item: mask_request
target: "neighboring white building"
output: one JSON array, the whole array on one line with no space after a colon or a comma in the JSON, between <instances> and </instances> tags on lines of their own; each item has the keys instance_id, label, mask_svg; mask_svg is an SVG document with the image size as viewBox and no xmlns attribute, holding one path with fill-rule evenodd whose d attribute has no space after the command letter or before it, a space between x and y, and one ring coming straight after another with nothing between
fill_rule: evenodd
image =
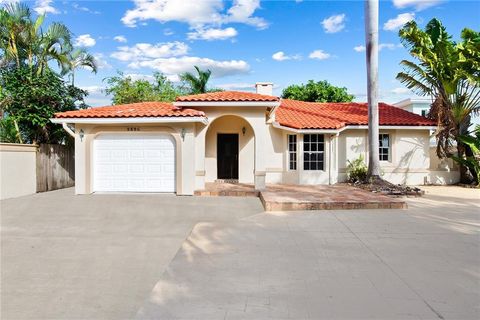
<instances>
[{"instance_id":1,"label":"neighboring white building","mask_svg":"<svg viewBox=\"0 0 480 320\"><path fill-rule=\"evenodd\" d=\"M426 117L430 109L430 106L432 102L433 101L429 98L417 97L413 98L409 98L405 99L393 104L395 106L404 110Z\"/></svg>"},{"instance_id":2,"label":"neighboring white building","mask_svg":"<svg viewBox=\"0 0 480 320\"><path fill-rule=\"evenodd\" d=\"M62 123L65 129L75 137L75 176L77 194L111 191L116 192L174 192L180 195L193 195L195 190L204 189L206 183L218 180L230 180L254 184L260 191L267 184L333 184L345 180L347 161L363 156L367 160L367 103L313 103L283 99L272 96L272 83L258 83L256 93L226 91L179 97L174 103L147 102L87 109L56 114L53 122ZM417 185L428 183L455 183L455 174L432 164L429 143L430 131L434 129L434 122L418 115L381 102L379 109L380 117L380 157L384 178L394 183Z\"/></svg>"},{"instance_id":3,"label":"neighboring white building","mask_svg":"<svg viewBox=\"0 0 480 320\"><path fill-rule=\"evenodd\" d=\"M457 165L450 159L439 159L436 153L436 149L437 143L434 135L435 131L433 129L430 133L430 149L431 169L445 172L442 176L446 177L449 183L455 183L459 181L459 174ZM428 113L430 111L430 107L432 103L432 99L423 97L414 97L405 99L393 104L395 106L402 109L425 117ZM479 118L472 118L472 126L476 122L478 123Z\"/></svg>"}]
</instances>

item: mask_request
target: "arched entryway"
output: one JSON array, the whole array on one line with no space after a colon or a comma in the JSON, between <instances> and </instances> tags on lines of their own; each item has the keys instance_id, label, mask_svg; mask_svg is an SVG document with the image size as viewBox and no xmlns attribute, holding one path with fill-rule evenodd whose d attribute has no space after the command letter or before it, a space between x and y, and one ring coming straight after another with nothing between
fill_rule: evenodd
<instances>
[{"instance_id":1,"label":"arched entryway","mask_svg":"<svg viewBox=\"0 0 480 320\"><path fill-rule=\"evenodd\" d=\"M253 128L244 118L233 115L224 115L213 120L208 127L205 138L205 182L213 182L219 179L226 180L237 180L241 183L254 183L255 157L255 136Z\"/></svg>"}]
</instances>

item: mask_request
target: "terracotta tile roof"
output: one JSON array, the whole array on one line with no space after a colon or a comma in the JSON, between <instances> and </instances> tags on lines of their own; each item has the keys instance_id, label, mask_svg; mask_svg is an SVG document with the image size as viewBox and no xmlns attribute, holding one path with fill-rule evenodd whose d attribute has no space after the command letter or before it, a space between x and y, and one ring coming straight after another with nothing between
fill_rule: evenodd
<instances>
[{"instance_id":1,"label":"terracotta tile roof","mask_svg":"<svg viewBox=\"0 0 480 320\"><path fill-rule=\"evenodd\" d=\"M259 102L257 101L274 102L279 101L278 97L268 95L264 95L255 93L235 91L219 91L221 92L203 93L205 94L190 95L177 97L176 101L179 102Z\"/></svg>"},{"instance_id":2,"label":"terracotta tile roof","mask_svg":"<svg viewBox=\"0 0 480 320\"><path fill-rule=\"evenodd\" d=\"M164 102L142 102L138 103L91 108L73 111L69 111L55 114L55 118L113 118L136 117L201 117L205 116L204 112L192 109L184 108L178 108L173 106L172 103Z\"/></svg>"},{"instance_id":3,"label":"terracotta tile roof","mask_svg":"<svg viewBox=\"0 0 480 320\"><path fill-rule=\"evenodd\" d=\"M338 129L348 125L368 125L368 108L366 103L315 103L284 99L275 114L276 121L281 125L297 129ZM379 103L379 119L380 125L413 126L435 126L435 122L419 115L406 111L384 103Z\"/></svg>"}]
</instances>

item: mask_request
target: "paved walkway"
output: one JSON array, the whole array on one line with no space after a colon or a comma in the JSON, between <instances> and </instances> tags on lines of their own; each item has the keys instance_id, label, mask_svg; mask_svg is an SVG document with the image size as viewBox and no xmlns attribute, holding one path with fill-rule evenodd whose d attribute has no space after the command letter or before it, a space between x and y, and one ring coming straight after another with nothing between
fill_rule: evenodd
<instances>
[{"instance_id":1,"label":"paved walkway","mask_svg":"<svg viewBox=\"0 0 480 320\"><path fill-rule=\"evenodd\" d=\"M138 312L137 319L403 319L480 319L480 313L480 191L453 187L448 188L427 188L426 197L409 199L409 210L347 210L258 214L233 223L201 223L197 224Z\"/></svg>"}]
</instances>

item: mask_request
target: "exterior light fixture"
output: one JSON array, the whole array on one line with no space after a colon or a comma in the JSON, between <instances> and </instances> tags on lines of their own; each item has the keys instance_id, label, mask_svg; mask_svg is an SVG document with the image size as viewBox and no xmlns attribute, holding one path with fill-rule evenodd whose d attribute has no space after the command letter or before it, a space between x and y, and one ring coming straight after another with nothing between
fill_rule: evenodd
<instances>
[{"instance_id":1,"label":"exterior light fixture","mask_svg":"<svg viewBox=\"0 0 480 320\"><path fill-rule=\"evenodd\" d=\"M244 137L246 132L246 127L244 127L246 126L242 127L242 131Z\"/></svg>"},{"instance_id":2,"label":"exterior light fixture","mask_svg":"<svg viewBox=\"0 0 480 320\"><path fill-rule=\"evenodd\" d=\"M183 142L184 141L186 133L186 129L184 128L182 128L181 133L181 137Z\"/></svg>"},{"instance_id":3,"label":"exterior light fixture","mask_svg":"<svg viewBox=\"0 0 480 320\"><path fill-rule=\"evenodd\" d=\"M84 131L82 128L79 132L79 136L82 143L83 141L83 140L85 133L84 135Z\"/></svg>"}]
</instances>

